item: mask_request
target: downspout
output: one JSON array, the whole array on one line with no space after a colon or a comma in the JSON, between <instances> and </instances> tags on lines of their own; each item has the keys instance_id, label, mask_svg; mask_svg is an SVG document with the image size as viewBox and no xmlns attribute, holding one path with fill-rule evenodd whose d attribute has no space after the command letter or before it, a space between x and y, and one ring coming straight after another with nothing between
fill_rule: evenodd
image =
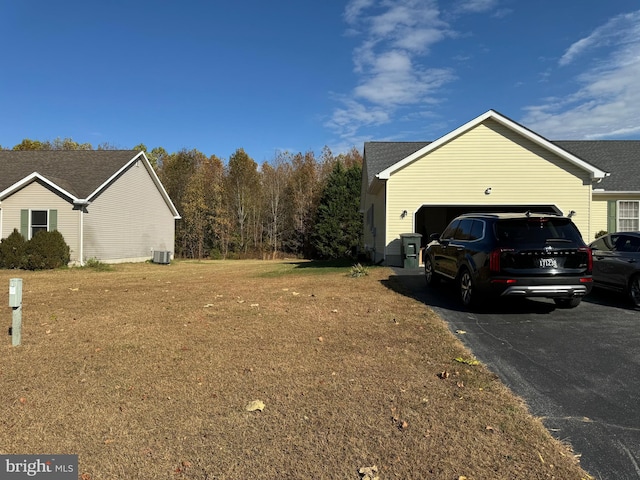
<instances>
[{"instance_id":1,"label":"downspout","mask_svg":"<svg viewBox=\"0 0 640 480\"><path fill-rule=\"evenodd\" d=\"M75 203L78 207L79 215L79 230L78 234L79 260L80 266L85 266L84 255L84 215L86 207L89 203L89 202L85 200L81 200Z\"/></svg>"},{"instance_id":2,"label":"downspout","mask_svg":"<svg viewBox=\"0 0 640 480\"><path fill-rule=\"evenodd\" d=\"M387 243L388 227L387 208L388 204L387 189L387 182L385 179L384 184L384 197L383 195L384 201L384 227L383 244L384 242L383 258L381 263L386 265L387 249Z\"/></svg>"},{"instance_id":3,"label":"downspout","mask_svg":"<svg viewBox=\"0 0 640 480\"><path fill-rule=\"evenodd\" d=\"M80 227L79 236L79 253L80 265L84 267L84 251L83 247L84 243L84 206L81 206L79 213L80 217L79 222L79 229Z\"/></svg>"}]
</instances>

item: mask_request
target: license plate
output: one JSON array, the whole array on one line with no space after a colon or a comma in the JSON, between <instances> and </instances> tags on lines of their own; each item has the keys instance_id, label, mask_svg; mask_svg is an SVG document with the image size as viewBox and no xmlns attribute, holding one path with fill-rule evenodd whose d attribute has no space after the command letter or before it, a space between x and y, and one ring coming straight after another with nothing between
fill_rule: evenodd
<instances>
[{"instance_id":1,"label":"license plate","mask_svg":"<svg viewBox=\"0 0 640 480\"><path fill-rule=\"evenodd\" d=\"M539 267L542 268L557 268L557 259L553 258L540 258L539 261Z\"/></svg>"}]
</instances>

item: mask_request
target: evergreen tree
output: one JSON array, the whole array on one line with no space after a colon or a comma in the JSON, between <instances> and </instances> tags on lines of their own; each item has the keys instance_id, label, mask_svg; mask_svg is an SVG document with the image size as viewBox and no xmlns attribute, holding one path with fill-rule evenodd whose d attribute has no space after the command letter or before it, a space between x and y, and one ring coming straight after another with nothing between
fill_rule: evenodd
<instances>
[{"instance_id":1,"label":"evergreen tree","mask_svg":"<svg viewBox=\"0 0 640 480\"><path fill-rule=\"evenodd\" d=\"M319 258L335 258L354 257L360 244L362 228L362 217L359 211L361 175L361 168L358 164L346 169L339 160L336 162L324 188L317 211L316 221L312 238L312 244Z\"/></svg>"}]
</instances>

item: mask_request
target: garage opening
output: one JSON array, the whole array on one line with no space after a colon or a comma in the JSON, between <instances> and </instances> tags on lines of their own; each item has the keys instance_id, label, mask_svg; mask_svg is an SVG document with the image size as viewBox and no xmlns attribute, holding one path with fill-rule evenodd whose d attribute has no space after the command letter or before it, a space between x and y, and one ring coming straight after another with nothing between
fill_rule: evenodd
<instances>
[{"instance_id":1,"label":"garage opening","mask_svg":"<svg viewBox=\"0 0 640 480\"><path fill-rule=\"evenodd\" d=\"M416 212L414 220L415 232L422 234L422 248L429 242L429 236L434 233L441 233L453 218L464 213L483 212L489 213L498 212L524 212L528 211L540 213L563 214L555 205L462 205L440 206L432 206L424 205Z\"/></svg>"}]
</instances>

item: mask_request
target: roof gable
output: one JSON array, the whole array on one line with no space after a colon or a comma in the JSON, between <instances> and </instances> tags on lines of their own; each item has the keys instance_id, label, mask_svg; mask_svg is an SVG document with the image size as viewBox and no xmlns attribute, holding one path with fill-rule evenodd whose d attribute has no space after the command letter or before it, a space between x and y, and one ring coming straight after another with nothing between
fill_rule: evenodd
<instances>
[{"instance_id":1,"label":"roof gable","mask_svg":"<svg viewBox=\"0 0 640 480\"><path fill-rule=\"evenodd\" d=\"M433 142L427 143L422 147L405 157L387 166L376 173L371 171L369 175L383 180L389 179L393 173L419 158L462 135L473 128L489 119L495 121L560 157L588 172L593 179L601 179L607 176L607 172L589 163L554 143L493 110L489 111L479 116Z\"/></svg>"},{"instance_id":2,"label":"roof gable","mask_svg":"<svg viewBox=\"0 0 640 480\"><path fill-rule=\"evenodd\" d=\"M0 150L0 201L33 181L40 181L68 198L74 203L79 204L88 203L106 186L136 161L142 161L174 216L179 219L179 214L143 152L130 150L74 150L70 151L60 150L16 151Z\"/></svg>"}]
</instances>

